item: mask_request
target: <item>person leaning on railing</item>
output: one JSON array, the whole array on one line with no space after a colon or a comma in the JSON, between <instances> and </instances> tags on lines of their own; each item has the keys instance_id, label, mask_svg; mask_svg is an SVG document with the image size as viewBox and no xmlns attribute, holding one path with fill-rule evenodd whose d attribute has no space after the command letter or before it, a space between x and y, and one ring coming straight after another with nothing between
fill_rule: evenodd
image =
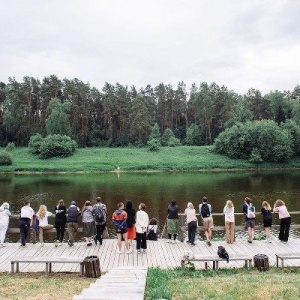
<instances>
[{"instance_id":1,"label":"person leaning on railing","mask_svg":"<svg viewBox=\"0 0 300 300\"><path fill-rule=\"evenodd\" d=\"M20 217L19 222L20 233L21 239L21 246L24 247L26 246L26 240L28 235L29 229L32 224L32 220L34 215L34 211L30 206L30 202L28 201L26 201L21 209Z\"/></svg>"}]
</instances>

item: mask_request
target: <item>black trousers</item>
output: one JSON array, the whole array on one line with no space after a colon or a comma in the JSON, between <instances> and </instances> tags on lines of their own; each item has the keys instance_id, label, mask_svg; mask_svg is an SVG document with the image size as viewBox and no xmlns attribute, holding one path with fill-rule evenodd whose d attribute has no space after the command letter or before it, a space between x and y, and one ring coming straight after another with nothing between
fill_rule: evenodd
<instances>
[{"instance_id":1,"label":"black trousers","mask_svg":"<svg viewBox=\"0 0 300 300\"><path fill-rule=\"evenodd\" d=\"M102 245L103 235L104 229L105 231L106 224L102 224L104 225L96 225L96 238L99 242L101 246Z\"/></svg>"},{"instance_id":2,"label":"black trousers","mask_svg":"<svg viewBox=\"0 0 300 300\"><path fill-rule=\"evenodd\" d=\"M188 242L189 240L192 244L193 243L195 242L195 238L197 226L197 221L192 221L188 223Z\"/></svg>"},{"instance_id":3,"label":"black trousers","mask_svg":"<svg viewBox=\"0 0 300 300\"><path fill-rule=\"evenodd\" d=\"M24 246L26 245L26 241L28 234L30 226L30 220L28 220L20 219L19 221L19 225L21 240L21 245Z\"/></svg>"},{"instance_id":4,"label":"black trousers","mask_svg":"<svg viewBox=\"0 0 300 300\"><path fill-rule=\"evenodd\" d=\"M146 234L146 232L142 233L136 233L136 249L138 250L143 249L147 249Z\"/></svg>"},{"instance_id":5,"label":"black trousers","mask_svg":"<svg viewBox=\"0 0 300 300\"><path fill-rule=\"evenodd\" d=\"M291 217L286 218L280 219L280 225L279 240L284 241L288 241L289 235L290 226L291 222Z\"/></svg>"},{"instance_id":6,"label":"black trousers","mask_svg":"<svg viewBox=\"0 0 300 300\"><path fill-rule=\"evenodd\" d=\"M61 242L63 241L65 229L66 221L62 220L58 220L55 222L56 232L56 236L57 238L55 239Z\"/></svg>"}]
</instances>

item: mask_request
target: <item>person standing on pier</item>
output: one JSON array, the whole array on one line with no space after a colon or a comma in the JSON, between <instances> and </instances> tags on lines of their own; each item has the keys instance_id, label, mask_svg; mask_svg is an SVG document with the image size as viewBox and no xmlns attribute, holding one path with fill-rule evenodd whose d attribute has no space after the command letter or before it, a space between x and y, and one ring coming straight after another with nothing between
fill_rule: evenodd
<instances>
[{"instance_id":1,"label":"person standing on pier","mask_svg":"<svg viewBox=\"0 0 300 300\"><path fill-rule=\"evenodd\" d=\"M190 202L188 202L187 207L185 210L186 219L188 227L188 239L187 243L189 243L193 246L195 246L195 239L197 228L197 222L196 211L194 208L193 204Z\"/></svg>"},{"instance_id":2,"label":"person standing on pier","mask_svg":"<svg viewBox=\"0 0 300 300\"><path fill-rule=\"evenodd\" d=\"M11 213L9 209L9 203L5 202L1 205L0 210L0 247L5 247L5 243L6 233L8 228L9 222L9 218L11 215Z\"/></svg>"},{"instance_id":3,"label":"person standing on pier","mask_svg":"<svg viewBox=\"0 0 300 300\"><path fill-rule=\"evenodd\" d=\"M127 231L129 246L132 246L132 243L135 238L136 240L136 228L135 226L136 222L135 217L136 219L136 211L133 207L132 201L130 200L129 199L126 203L126 206L124 210L126 211L127 215Z\"/></svg>"},{"instance_id":4,"label":"person standing on pier","mask_svg":"<svg viewBox=\"0 0 300 300\"><path fill-rule=\"evenodd\" d=\"M264 229L265 229L266 238L267 242L271 243L271 236L270 231L272 224L272 210L270 205L267 201L263 201L262 204L261 213L262 213Z\"/></svg>"},{"instance_id":5,"label":"person standing on pier","mask_svg":"<svg viewBox=\"0 0 300 300\"><path fill-rule=\"evenodd\" d=\"M52 214L52 213L48 211L47 212L47 207L44 205L40 205L40 207L37 213L37 218L39 221L39 240L41 244L41 246L44 246L44 240L43 236L44 234L44 230L52 229L53 227L53 225L49 224L48 221L48 217L53 215Z\"/></svg>"},{"instance_id":6,"label":"person standing on pier","mask_svg":"<svg viewBox=\"0 0 300 300\"><path fill-rule=\"evenodd\" d=\"M34 211L30 206L30 202L25 200L24 205L21 209L20 217L19 222L20 233L21 239L21 246L24 247L26 246L26 241L29 231L30 226L32 226L32 220L34 215Z\"/></svg>"},{"instance_id":7,"label":"person standing on pier","mask_svg":"<svg viewBox=\"0 0 300 300\"><path fill-rule=\"evenodd\" d=\"M255 208L251 202L251 199L248 197L246 197L242 208L245 216L245 221L248 234L248 243L252 243L252 242L254 238L255 217Z\"/></svg>"},{"instance_id":8,"label":"person standing on pier","mask_svg":"<svg viewBox=\"0 0 300 300\"><path fill-rule=\"evenodd\" d=\"M125 242L125 246L127 253L128 254L132 252L133 251L129 249L128 243L127 232L127 224L126 222L127 218L127 214L125 210L124 212L124 204L121 202L117 205L118 209L114 212L112 216L112 220L114 224L116 229L117 239L118 239L117 244L118 248L117 253L120 254L122 253L122 237Z\"/></svg>"},{"instance_id":9,"label":"person standing on pier","mask_svg":"<svg viewBox=\"0 0 300 300\"><path fill-rule=\"evenodd\" d=\"M94 241L97 246L97 242L99 242L100 245L102 245L103 239L103 233L106 227L107 217L107 210L106 205L102 203L102 199L101 197L97 197L96 200L97 203L93 206L93 213L95 224L96 230L96 234L94 237Z\"/></svg>"},{"instance_id":10,"label":"person standing on pier","mask_svg":"<svg viewBox=\"0 0 300 300\"><path fill-rule=\"evenodd\" d=\"M176 241L179 229L179 218L178 216L179 208L175 201L176 200L172 200L170 205L168 207L167 214L168 212L167 219L167 228L168 236L171 242L175 243Z\"/></svg>"},{"instance_id":11,"label":"person standing on pier","mask_svg":"<svg viewBox=\"0 0 300 300\"><path fill-rule=\"evenodd\" d=\"M78 230L78 218L81 214L80 208L76 206L76 202L74 201L73 200L70 204L70 206L67 210L67 229L69 237L68 242L68 244L70 247L74 245L75 238L77 234Z\"/></svg>"},{"instance_id":12,"label":"person standing on pier","mask_svg":"<svg viewBox=\"0 0 300 300\"><path fill-rule=\"evenodd\" d=\"M57 247L60 242L60 246L62 244L64 237L65 228L66 222L66 208L63 200L62 199L58 201L57 206L55 206L55 218L56 236L56 245Z\"/></svg>"},{"instance_id":13,"label":"person standing on pier","mask_svg":"<svg viewBox=\"0 0 300 300\"><path fill-rule=\"evenodd\" d=\"M226 204L223 210L223 211L225 218L225 225L226 237L226 241L228 244L232 244L234 242L235 238L235 223L234 206L231 200L227 200Z\"/></svg>"},{"instance_id":14,"label":"person standing on pier","mask_svg":"<svg viewBox=\"0 0 300 300\"><path fill-rule=\"evenodd\" d=\"M280 225L279 240L284 243L287 243L289 237L289 233L291 221L291 217L283 200L277 199L274 205L273 213L278 213L280 221Z\"/></svg>"},{"instance_id":15,"label":"person standing on pier","mask_svg":"<svg viewBox=\"0 0 300 300\"><path fill-rule=\"evenodd\" d=\"M212 209L210 204L208 204L208 200L207 197L203 197L202 200L202 204L199 205L199 212L203 220L203 224L205 232L205 237L206 235L207 242L206 242L208 246L211 246L212 232L212 231L214 227L213 220L211 212L212 212Z\"/></svg>"},{"instance_id":16,"label":"person standing on pier","mask_svg":"<svg viewBox=\"0 0 300 300\"><path fill-rule=\"evenodd\" d=\"M95 226L93 214L93 207L90 201L88 200L87 200L82 208L81 212L82 212L83 232L83 236L86 242L87 246L91 246L92 244L92 237L94 236L95 232Z\"/></svg>"},{"instance_id":17,"label":"person standing on pier","mask_svg":"<svg viewBox=\"0 0 300 300\"><path fill-rule=\"evenodd\" d=\"M136 225L136 235L137 235L136 239L137 241L136 245L137 253L145 253L147 248L147 229L149 222L149 217L145 210L146 208L145 204L140 202L139 209L136 214L136 222L135 227Z\"/></svg>"}]
</instances>

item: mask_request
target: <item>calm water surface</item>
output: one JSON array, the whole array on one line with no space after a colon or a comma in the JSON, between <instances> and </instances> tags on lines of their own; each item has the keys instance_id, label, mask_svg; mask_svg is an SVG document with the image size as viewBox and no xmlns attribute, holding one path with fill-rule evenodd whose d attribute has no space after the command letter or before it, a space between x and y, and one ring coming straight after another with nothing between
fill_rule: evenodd
<instances>
[{"instance_id":1,"label":"calm water surface","mask_svg":"<svg viewBox=\"0 0 300 300\"><path fill-rule=\"evenodd\" d=\"M266 200L270 202L272 207L276 199L280 198L285 201L289 211L300 211L300 171L264 172L259 172L237 172L207 173L151 173L90 174L26 175L0 175L0 203L6 201L10 203L12 212L18 213L24 200L30 200L32 207L36 212L40 204L45 204L50 211L54 212L54 207L59 199L64 199L67 207L72 200L76 200L79 207L83 206L85 200L94 200L97 195L101 196L108 209L109 217L116 208L117 203L129 199L133 201L135 208L142 202L146 204L149 217L157 217L162 228L166 218L166 209L172 199L176 200L182 213L189 201L198 207L202 197L207 196L214 212L222 212L226 200L231 199L234 203L236 212L241 212L243 200L247 195L252 198L257 211L260 210L262 201ZM214 221L215 225L224 225L224 218L215 216ZM293 216L293 223L300 223L300 216ZM243 218L238 216L236 222L238 226L243 223ZM10 227L17 227L17 221L11 220ZM261 222L261 216L257 216L257 223Z\"/></svg>"}]
</instances>

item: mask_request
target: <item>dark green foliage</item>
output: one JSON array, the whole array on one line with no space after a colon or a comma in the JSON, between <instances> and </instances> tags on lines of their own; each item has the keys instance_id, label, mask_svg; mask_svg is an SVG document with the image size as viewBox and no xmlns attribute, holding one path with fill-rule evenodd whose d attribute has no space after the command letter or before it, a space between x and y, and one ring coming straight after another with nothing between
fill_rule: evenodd
<instances>
[{"instance_id":1,"label":"dark green foliage","mask_svg":"<svg viewBox=\"0 0 300 300\"><path fill-rule=\"evenodd\" d=\"M232 158L245 158L257 163L262 161L271 162L281 162L289 160L293 156L292 142L290 138L289 130L280 128L274 121L268 120L264 120L262 121L247 122L244 124L237 124L221 133L214 143L215 151L220 154L224 154Z\"/></svg>"},{"instance_id":2,"label":"dark green foliage","mask_svg":"<svg viewBox=\"0 0 300 300\"><path fill-rule=\"evenodd\" d=\"M168 147L175 147L180 145L180 140L178 138L174 137L170 137L167 144Z\"/></svg>"},{"instance_id":3,"label":"dark green foliage","mask_svg":"<svg viewBox=\"0 0 300 300\"><path fill-rule=\"evenodd\" d=\"M149 140L154 139L155 139L159 140L161 137L160 131L159 127L157 123L155 123L151 129L151 134L150 132Z\"/></svg>"},{"instance_id":4,"label":"dark green foliage","mask_svg":"<svg viewBox=\"0 0 300 300\"><path fill-rule=\"evenodd\" d=\"M295 121L291 120L287 120L284 124L283 122L280 127L289 131L292 144L292 148L295 155L300 155L300 127Z\"/></svg>"},{"instance_id":5,"label":"dark green foliage","mask_svg":"<svg viewBox=\"0 0 300 300\"><path fill-rule=\"evenodd\" d=\"M148 141L147 145L148 145L150 151L158 151L161 146L161 145L158 139L152 138L152 139Z\"/></svg>"},{"instance_id":6,"label":"dark green foliage","mask_svg":"<svg viewBox=\"0 0 300 300\"><path fill-rule=\"evenodd\" d=\"M191 126L189 126L186 132L186 144L189 145L201 145L201 130L198 125L197 125L193 123Z\"/></svg>"},{"instance_id":7,"label":"dark green foliage","mask_svg":"<svg viewBox=\"0 0 300 300\"><path fill-rule=\"evenodd\" d=\"M254 163L262 163L263 161L262 156L261 158L260 151L256 148L254 148L251 153L249 157L249 162Z\"/></svg>"},{"instance_id":8,"label":"dark green foliage","mask_svg":"<svg viewBox=\"0 0 300 300\"><path fill-rule=\"evenodd\" d=\"M162 146L166 146L173 147L178 146L180 145L180 141L174 135L173 131L169 128L167 128L164 132L161 138L161 142Z\"/></svg>"},{"instance_id":9,"label":"dark green foliage","mask_svg":"<svg viewBox=\"0 0 300 300\"><path fill-rule=\"evenodd\" d=\"M32 154L40 154L40 150L42 142L43 142L43 138L42 138L41 134L36 134L32 136L31 135L28 145L29 149Z\"/></svg>"},{"instance_id":10,"label":"dark green foliage","mask_svg":"<svg viewBox=\"0 0 300 300\"><path fill-rule=\"evenodd\" d=\"M71 139L71 138L67 136L55 135L50 135L43 139L43 140L40 147L40 157L44 159L45 159L53 157L64 157L71 156L74 152L77 146L76 142L72 140Z\"/></svg>"},{"instance_id":11,"label":"dark green foliage","mask_svg":"<svg viewBox=\"0 0 300 300\"><path fill-rule=\"evenodd\" d=\"M11 165L12 163L12 157L10 153L6 151L0 151L0 165Z\"/></svg>"},{"instance_id":12,"label":"dark green foliage","mask_svg":"<svg viewBox=\"0 0 300 300\"><path fill-rule=\"evenodd\" d=\"M5 149L7 150L5 151L12 152L15 148L15 144L10 142L11 143L8 143Z\"/></svg>"}]
</instances>

